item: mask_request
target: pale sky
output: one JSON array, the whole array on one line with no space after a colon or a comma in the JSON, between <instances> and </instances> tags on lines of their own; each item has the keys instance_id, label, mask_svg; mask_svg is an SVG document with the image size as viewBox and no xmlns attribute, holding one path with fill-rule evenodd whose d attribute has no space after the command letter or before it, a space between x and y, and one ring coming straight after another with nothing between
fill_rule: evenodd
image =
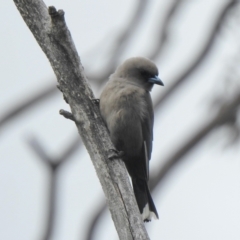
<instances>
[{"instance_id":1,"label":"pale sky","mask_svg":"<svg viewBox=\"0 0 240 240\"><path fill-rule=\"evenodd\" d=\"M179 166L174 169L152 195L159 214L159 220L146 224L151 240L240 240L239 226L240 220L240 156L239 143L233 147L225 148L229 133L225 127L214 132L188 154ZM37 105L7 124L0 134L0 240L41 240L46 214L46 193L49 174L48 170L36 156L27 144L27 140L32 136L37 138L51 156L58 156L77 133L77 130L73 123L65 119L58 114L59 109L69 109L59 92L49 99ZM223 92L233 60L239 52L239 33L233 22L229 21L221 30L214 48L208 58L189 79L162 108L155 116L154 140L151 164L152 175L163 161L188 140L200 127L214 116L215 110L209 106L213 99ZM0 57L1 72L0 89L0 118L6 114L12 107L43 89L56 84L55 77L48 61L19 14L13 2L1 0ZM64 9L65 17L83 64L87 72L99 71L103 68L109 48L113 45L117 34L126 27L137 1L83 0L73 1L55 0L47 0L46 5L53 5L58 9ZM76 152L59 172L59 181L56 224L52 240L75 240L83 239L88 220L104 199L103 193L92 164L85 150ZM153 100L171 85L173 78L188 65L200 49L211 27L212 19L218 12L221 6L227 2L223 0L196 0L185 2L186 6L177 14L177 20L171 28L169 46L157 62L160 76L165 84L165 88L155 87L153 93ZM157 33L151 25L152 19L159 21L170 1L156 0L150 3L141 27L137 29L131 40L131 46L127 52L123 54L121 60L133 56L146 55L151 49L151 39L155 38ZM96 234L96 239L117 239L116 232L108 213L106 213ZM95 95L99 94L95 88Z\"/></svg>"}]
</instances>

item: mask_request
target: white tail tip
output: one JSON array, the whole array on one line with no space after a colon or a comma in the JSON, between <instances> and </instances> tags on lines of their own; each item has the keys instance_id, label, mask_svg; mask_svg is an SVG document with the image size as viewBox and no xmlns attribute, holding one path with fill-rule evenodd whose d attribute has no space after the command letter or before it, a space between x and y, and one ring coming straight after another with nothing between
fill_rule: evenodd
<instances>
[{"instance_id":1,"label":"white tail tip","mask_svg":"<svg viewBox=\"0 0 240 240\"><path fill-rule=\"evenodd\" d=\"M157 217L155 213L149 210L149 204L147 203L143 210L143 213L140 215L142 215L142 219L146 221L151 221L153 219L157 219Z\"/></svg>"}]
</instances>

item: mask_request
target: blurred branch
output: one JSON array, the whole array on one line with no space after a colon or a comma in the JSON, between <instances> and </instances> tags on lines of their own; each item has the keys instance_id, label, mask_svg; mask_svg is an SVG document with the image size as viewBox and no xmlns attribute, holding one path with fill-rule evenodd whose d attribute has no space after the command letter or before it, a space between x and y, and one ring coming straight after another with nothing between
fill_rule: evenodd
<instances>
[{"instance_id":1,"label":"blurred branch","mask_svg":"<svg viewBox=\"0 0 240 240\"><path fill-rule=\"evenodd\" d=\"M150 185L151 189L154 189L162 180L183 158L188 152L192 149L204 138L214 130L218 127L229 123L231 124L234 120L235 122L237 117L237 113L240 103L240 94L239 94L230 102L222 106L220 110L218 115L202 128L183 146L173 154L170 158L165 160L163 165L159 170L155 177L151 178Z\"/></svg>"},{"instance_id":2,"label":"blurred branch","mask_svg":"<svg viewBox=\"0 0 240 240\"><path fill-rule=\"evenodd\" d=\"M102 217L104 213L107 209L107 206L105 201L103 202L99 205L98 211L94 212L93 216L89 222L88 227L88 229L86 231L86 235L85 240L94 240L94 234L96 231L97 224L100 222L100 218Z\"/></svg>"},{"instance_id":3,"label":"blurred branch","mask_svg":"<svg viewBox=\"0 0 240 240\"><path fill-rule=\"evenodd\" d=\"M43 237L40 239L45 240L49 240L52 238L54 230L54 226L56 218L56 213L57 189L58 191L57 182L57 175L59 167L62 166L63 163L67 162L77 149L79 149L79 137L72 142L67 149L67 150L62 153L59 158L51 158L47 152L36 138L33 137L27 141L29 145L41 161L47 166L50 171L50 177L48 186L47 203L47 214L46 221L44 221L45 225Z\"/></svg>"},{"instance_id":4,"label":"blurred branch","mask_svg":"<svg viewBox=\"0 0 240 240\"><path fill-rule=\"evenodd\" d=\"M55 85L54 85L35 94L32 98L28 99L24 102L15 107L4 116L0 119L0 128L1 128L11 120L21 114L26 110L27 110L31 107L40 102L43 101L47 100L47 99L57 93L57 89Z\"/></svg>"},{"instance_id":5,"label":"blurred branch","mask_svg":"<svg viewBox=\"0 0 240 240\"><path fill-rule=\"evenodd\" d=\"M176 0L172 2L172 3L166 14L166 16L163 21L157 21L159 22L159 26L157 28L156 33L158 33L158 38L151 53L149 54L149 58L153 60L157 59L157 58L161 53L164 46L168 39L169 34L169 30L171 22L180 6L184 1L185 0Z\"/></svg>"},{"instance_id":6,"label":"blurred branch","mask_svg":"<svg viewBox=\"0 0 240 240\"><path fill-rule=\"evenodd\" d=\"M69 146L60 156L57 161L60 166L63 162L64 162L70 157L71 157L73 153L77 150L81 149L83 146L81 139L80 140L79 136L76 136L73 140Z\"/></svg>"},{"instance_id":7,"label":"blurred branch","mask_svg":"<svg viewBox=\"0 0 240 240\"><path fill-rule=\"evenodd\" d=\"M125 50L127 46L127 43L133 34L135 30L141 21L142 16L143 17L144 13L147 9L147 4L149 4L149 0L138 0L138 2L134 13L130 21L127 25L127 27L118 37L115 43L114 42L115 46L114 48L111 52L111 56L110 57L105 65L106 66L104 71L102 75L100 74L96 76L89 76L90 79L100 84L104 83L109 76L114 72L120 58Z\"/></svg>"},{"instance_id":8,"label":"blurred branch","mask_svg":"<svg viewBox=\"0 0 240 240\"><path fill-rule=\"evenodd\" d=\"M109 150L114 148L105 125L102 120L98 107L93 101L95 98L92 91L89 87L82 65L69 31L65 22L63 10L56 11L55 7L49 7L48 12L44 3L40 0L36 1L28 0L14 0L17 7L24 20L49 60L58 79L59 87L70 106L76 125L90 156L104 191L114 223L120 239L140 239L149 239L135 200L133 193L124 164L119 157L114 161L109 161L108 156Z\"/></svg>"},{"instance_id":9,"label":"blurred branch","mask_svg":"<svg viewBox=\"0 0 240 240\"><path fill-rule=\"evenodd\" d=\"M212 30L200 52L194 60L192 60L190 65L183 73L176 77L176 79L172 82L174 82L160 97L155 103L155 108L159 108L174 92L183 82L187 80L187 79L200 65L205 58L206 58L212 47L215 39L220 28L226 17L228 13L239 1L237 0L230 0L224 7L220 12L213 25L213 26Z\"/></svg>"}]
</instances>

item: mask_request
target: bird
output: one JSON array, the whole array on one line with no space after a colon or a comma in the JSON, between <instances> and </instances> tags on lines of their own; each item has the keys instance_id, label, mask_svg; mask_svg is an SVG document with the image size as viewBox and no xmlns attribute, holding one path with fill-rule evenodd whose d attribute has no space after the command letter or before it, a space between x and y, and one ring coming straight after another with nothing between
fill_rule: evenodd
<instances>
[{"instance_id":1,"label":"bird","mask_svg":"<svg viewBox=\"0 0 240 240\"><path fill-rule=\"evenodd\" d=\"M144 222L148 222L154 219L159 219L158 214L150 193L148 185L149 175L149 162L151 158L153 135L154 113L150 92L155 84L165 86L158 76L158 68L152 61L144 57L133 57L124 61L109 78L100 96L100 100L99 105L102 118L107 127L111 139L117 152L120 153L132 181L133 190L140 213Z\"/></svg>"}]
</instances>

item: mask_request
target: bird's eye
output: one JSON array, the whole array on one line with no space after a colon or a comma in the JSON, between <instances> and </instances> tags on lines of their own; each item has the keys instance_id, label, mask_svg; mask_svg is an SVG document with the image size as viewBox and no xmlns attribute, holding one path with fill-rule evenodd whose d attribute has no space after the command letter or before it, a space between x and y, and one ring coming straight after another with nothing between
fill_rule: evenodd
<instances>
[{"instance_id":1,"label":"bird's eye","mask_svg":"<svg viewBox=\"0 0 240 240\"><path fill-rule=\"evenodd\" d=\"M147 79L151 77L152 73L151 75L148 71L144 71L144 69L141 73L142 76Z\"/></svg>"}]
</instances>

